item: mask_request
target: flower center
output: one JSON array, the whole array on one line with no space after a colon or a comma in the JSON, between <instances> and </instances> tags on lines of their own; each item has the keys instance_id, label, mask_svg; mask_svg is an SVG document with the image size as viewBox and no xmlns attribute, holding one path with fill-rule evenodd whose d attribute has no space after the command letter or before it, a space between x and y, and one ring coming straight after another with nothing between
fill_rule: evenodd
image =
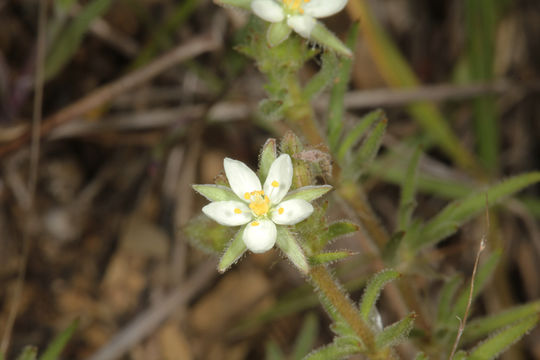
<instances>
[{"instance_id":1,"label":"flower center","mask_svg":"<svg viewBox=\"0 0 540 360\"><path fill-rule=\"evenodd\" d=\"M258 191L254 191L250 193L246 193L244 196L246 200L250 200L249 206L253 213L257 216L261 216L266 215L270 207L270 200L268 196L266 196L263 190Z\"/></svg>"},{"instance_id":2,"label":"flower center","mask_svg":"<svg viewBox=\"0 0 540 360\"><path fill-rule=\"evenodd\" d=\"M286 12L290 13L291 14L298 14L298 13L302 14L305 12L302 8L303 3L307 3L311 0L282 0L283 3L285 7ZM327 1L331 1L333 0L329 0Z\"/></svg>"}]
</instances>

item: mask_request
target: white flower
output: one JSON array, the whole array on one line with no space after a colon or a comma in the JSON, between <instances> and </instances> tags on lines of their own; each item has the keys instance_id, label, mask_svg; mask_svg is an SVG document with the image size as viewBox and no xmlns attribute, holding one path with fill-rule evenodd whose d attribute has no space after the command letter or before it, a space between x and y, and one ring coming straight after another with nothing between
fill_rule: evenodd
<instances>
[{"instance_id":1,"label":"white flower","mask_svg":"<svg viewBox=\"0 0 540 360\"><path fill-rule=\"evenodd\" d=\"M340 11L345 7L347 0L254 0L251 3L251 8L254 13L262 19L275 24L285 23L302 37L309 38L317 23L316 19L330 16ZM289 34L285 34L283 30L280 33L285 41Z\"/></svg>"},{"instance_id":2,"label":"white flower","mask_svg":"<svg viewBox=\"0 0 540 360\"><path fill-rule=\"evenodd\" d=\"M232 190L237 198L220 201L215 201L203 207L202 211L209 217L223 225L230 226L244 225L242 239L246 247L254 253L262 253L272 248L276 242L277 230L276 226L297 224L311 215L314 207L307 201L303 199L293 198L283 201L292 184L293 170L291 159L288 154L282 154L271 164L266 180L262 186L258 177L251 169L242 162L228 158L224 158L224 169ZM195 189L202 193L203 188ZM329 190L325 187L324 192Z\"/></svg>"}]
</instances>

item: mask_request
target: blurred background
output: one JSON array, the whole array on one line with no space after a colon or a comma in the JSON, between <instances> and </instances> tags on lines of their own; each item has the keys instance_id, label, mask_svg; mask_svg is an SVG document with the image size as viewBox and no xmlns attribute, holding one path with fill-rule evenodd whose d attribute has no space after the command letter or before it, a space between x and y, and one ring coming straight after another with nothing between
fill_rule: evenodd
<instances>
[{"instance_id":1,"label":"blurred background","mask_svg":"<svg viewBox=\"0 0 540 360\"><path fill-rule=\"evenodd\" d=\"M306 282L276 251L245 257L226 274L217 274L215 257L209 256L203 246L194 247L183 229L207 201L190 190L193 183L212 183L222 172L223 157L236 158L256 168L258 152L268 137L280 138L290 126L287 122L265 119L257 106L265 97L265 79L250 60L234 50L251 14L204 0L60 0L56 1L0 0L0 311L0 340L7 359L13 359L26 344L43 349L55 335L78 319L78 327L63 354L64 359L235 359L296 358L332 340L328 319ZM425 177L418 199L417 216L428 219L452 199L469 193L479 184L540 168L540 3L536 0L371 0L351 0L346 10L324 21L342 39L354 21L360 21L350 84L345 97L346 113L342 121L352 123L371 109L384 108L389 120L380 159L362 179L371 205L390 233L395 230L399 191L393 169L399 169L400 157L387 159L391 149L436 133L440 118L454 131L464 152L452 151L452 142L428 148L420 166ZM519 200L509 201L494 220L491 240L505 252L495 277L473 308L473 316L540 299L540 189L537 185L522 192ZM485 231L484 218L472 222L428 254L415 275L421 298L437 297L441 274L471 273L477 243ZM357 301L367 276L373 271L373 257L362 251L363 235L341 238L333 247L360 252L335 270ZM506 359L540 359L540 334L537 329L506 355ZM312 101L323 130L328 96L323 93ZM397 320L388 299L383 295L380 308L385 323ZM308 80L321 66L316 57L302 69L301 77ZM339 219L349 216L330 198L330 218ZM30 147L33 131L41 141L39 146ZM474 164L464 153L474 154Z\"/></svg>"}]
</instances>

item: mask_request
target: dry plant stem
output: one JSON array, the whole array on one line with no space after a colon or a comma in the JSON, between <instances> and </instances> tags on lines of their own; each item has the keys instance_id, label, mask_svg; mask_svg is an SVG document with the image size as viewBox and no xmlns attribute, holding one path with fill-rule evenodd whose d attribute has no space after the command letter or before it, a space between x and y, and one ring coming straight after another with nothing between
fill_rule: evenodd
<instances>
[{"instance_id":1,"label":"dry plant stem","mask_svg":"<svg viewBox=\"0 0 540 360\"><path fill-rule=\"evenodd\" d=\"M479 247L476 256L472 274L467 305L463 319L459 319L460 323L455 341L451 352L448 359L452 360L457 350L458 345L464 330L471 306L474 292L474 285L475 279L480 257L483 250L485 249L489 231L490 224L488 206L488 199L486 193L486 207L485 211L486 221L486 230L481 239Z\"/></svg>"},{"instance_id":2,"label":"dry plant stem","mask_svg":"<svg viewBox=\"0 0 540 360\"><path fill-rule=\"evenodd\" d=\"M29 200L28 207L25 211L28 217L32 217L35 194L37 182L39 158L40 146L40 132L42 116L42 107L44 75L44 61L46 42L47 6L47 2L39 2L38 35L37 42L36 73L36 79L34 85L34 90L35 94L33 108L33 117L31 133L32 141L30 155L30 167L28 183ZM23 250L19 264L17 281L13 292L8 315L3 332L2 341L0 345L0 354L6 354L11 338L11 333L18 314L20 299L26 274L26 269L31 246L31 236L28 229L23 234Z\"/></svg>"},{"instance_id":3,"label":"dry plant stem","mask_svg":"<svg viewBox=\"0 0 540 360\"><path fill-rule=\"evenodd\" d=\"M187 43L181 45L160 57L146 66L123 77L118 80L94 90L93 92L58 112L46 118L41 128L40 135L42 137L46 135L53 129L60 125L83 115L89 111L109 102L116 97L150 80L162 72L181 62L194 57L203 53L217 49L221 44L217 38L209 34L194 38ZM17 139L0 148L0 157L16 149L25 144L29 138L30 133L26 132Z\"/></svg>"}]
</instances>

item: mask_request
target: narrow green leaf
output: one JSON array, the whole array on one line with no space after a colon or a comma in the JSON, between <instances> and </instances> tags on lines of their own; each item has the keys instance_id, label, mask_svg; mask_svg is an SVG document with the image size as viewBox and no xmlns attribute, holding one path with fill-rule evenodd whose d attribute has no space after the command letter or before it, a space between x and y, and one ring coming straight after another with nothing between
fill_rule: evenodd
<instances>
[{"instance_id":1,"label":"narrow green leaf","mask_svg":"<svg viewBox=\"0 0 540 360\"><path fill-rule=\"evenodd\" d=\"M39 360L55 360L59 358L61 353L66 346L68 342L71 338L78 327L79 321L75 320L64 330L53 339L53 340L45 350L45 352L40 356Z\"/></svg>"},{"instance_id":2,"label":"narrow green leaf","mask_svg":"<svg viewBox=\"0 0 540 360\"><path fill-rule=\"evenodd\" d=\"M316 185L318 186L312 185L314 186L305 186L291 192L286 195L283 201L294 199L299 199L304 200L310 202L315 200L324 195L328 192L334 188L330 185Z\"/></svg>"},{"instance_id":3,"label":"narrow green leaf","mask_svg":"<svg viewBox=\"0 0 540 360\"><path fill-rule=\"evenodd\" d=\"M298 336L296 339L291 358L293 360L300 360L306 356L311 350L316 342L319 330L318 327L318 321L317 316L313 313L309 313L306 317L303 324Z\"/></svg>"},{"instance_id":4,"label":"narrow green leaf","mask_svg":"<svg viewBox=\"0 0 540 360\"><path fill-rule=\"evenodd\" d=\"M399 231L391 235L390 239L384 248L382 253L382 257L385 263L393 263L395 259L402 242L405 237L406 233L405 231Z\"/></svg>"},{"instance_id":5,"label":"narrow green leaf","mask_svg":"<svg viewBox=\"0 0 540 360\"><path fill-rule=\"evenodd\" d=\"M355 157L353 164L353 170L357 171L366 167L368 167L378 152L387 126L387 120L384 116L375 126L375 127L365 140L360 146Z\"/></svg>"},{"instance_id":6,"label":"narrow green leaf","mask_svg":"<svg viewBox=\"0 0 540 360\"><path fill-rule=\"evenodd\" d=\"M268 360L285 360L286 358L283 352L275 341L271 340L267 342L265 350L265 359Z\"/></svg>"},{"instance_id":7,"label":"narrow green leaf","mask_svg":"<svg viewBox=\"0 0 540 360\"><path fill-rule=\"evenodd\" d=\"M364 293L361 300L360 307L360 311L362 318L366 321L368 321L370 317L370 314L373 309L382 289L387 283L400 277L400 273L395 270L391 269L387 269L381 271L373 276L365 288Z\"/></svg>"},{"instance_id":8,"label":"narrow green leaf","mask_svg":"<svg viewBox=\"0 0 540 360\"><path fill-rule=\"evenodd\" d=\"M405 177L405 180L401 189L401 195L398 213L398 229L402 230L406 230L410 223L413 211L416 205L415 199L416 191L416 186L417 170L418 164L422 151L420 147L418 147L413 154L409 162Z\"/></svg>"},{"instance_id":9,"label":"narrow green leaf","mask_svg":"<svg viewBox=\"0 0 540 360\"><path fill-rule=\"evenodd\" d=\"M196 184L191 186L193 189L210 201L239 201L239 199L233 191L228 187L219 185L207 184Z\"/></svg>"},{"instance_id":10,"label":"narrow green leaf","mask_svg":"<svg viewBox=\"0 0 540 360\"><path fill-rule=\"evenodd\" d=\"M368 129L376 122L381 120L385 117L385 113L379 109L370 112L363 116L359 121L347 134L339 146L337 153L337 157L339 161L343 163L347 155L351 153L353 147L360 142L361 138L365 135Z\"/></svg>"},{"instance_id":11,"label":"narrow green leaf","mask_svg":"<svg viewBox=\"0 0 540 360\"><path fill-rule=\"evenodd\" d=\"M258 172L259 178L264 180L267 177L270 167L277 157L276 139L270 138L265 143L262 148L261 152L259 156L259 167Z\"/></svg>"},{"instance_id":12,"label":"narrow green leaf","mask_svg":"<svg viewBox=\"0 0 540 360\"><path fill-rule=\"evenodd\" d=\"M478 268L475 279L475 284L472 299L474 300L487 284L495 270L501 257L501 251L494 251ZM470 281L462 290L456 301L452 311L453 316L462 319L466 309L470 291Z\"/></svg>"},{"instance_id":13,"label":"narrow green leaf","mask_svg":"<svg viewBox=\"0 0 540 360\"><path fill-rule=\"evenodd\" d=\"M59 37L50 48L47 55L45 63L45 79L48 80L55 76L65 65L72 57L78 49L83 37L88 30L93 20L105 13L111 4L113 0L94 0L85 5L82 10L65 29L61 32Z\"/></svg>"},{"instance_id":14,"label":"narrow green leaf","mask_svg":"<svg viewBox=\"0 0 540 360\"><path fill-rule=\"evenodd\" d=\"M477 192L462 200L457 200L452 202L448 205L432 219L426 225L422 231L421 235L412 245L414 250L418 250L429 245L433 245L455 232L457 228L476 215L485 210L486 204L490 207L501 201L503 199L518 192L524 188L540 181L540 172L532 172L512 177L492 186L483 192Z\"/></svg>"},{"instance_id":15,"label":"narrow green leaf","mask_svg":"<svg viewBox=\"0 0 540 360\"><path fill-rule=\"evenodd\" d=\"M460 275L456 275L446 281L440 293L439 300L437 315L437 319L436 321L439 326L443 325L448 327L448 321L452 314L452 305L457 291L463 280Z\"/></svg>"},{"instance_id":16,"label":"narrow green leaf","mask_svg":"<svg viewBox=\"0 0 540 360\"><path fill-rule=\"evenodd\" d=\"M329 226L325 233L321 234L320 238L321 244L325 245L334 239L338 237L350 234L359 230L359 226L351 222L343 220L344 221L338 221L331 224Z\"/></svg>"},{"instance_id":17,"label":"narrow green leaf","mask_svg":"<svg viewBox=\"0 0 540 360\"><path fill-rule=\"evenodd\" d=\"M476 340L492 332L510 325L524 319L536 316L540 313L540 300L522 305L513 307L505 311L469 322L466 327L462 338L464 343L471 342Z\"/></svg>"},{"instance_id":18,"label":"narrow green leaf","mask_svg":"<svg viewBox=\"0 0 540 360\"><path fill-rule=\"evenodd\" d=\"M480 344L470 352L468 359L473 360L487 360L496 358L501 353L528 333L537 325L539 319L537 314L536 316L532 316L504 329Z\"/></svg>"},{"instance_id":19,"label":"narrow green leaf","mask_svg":"<svg viewBox=\"0 0 540 360\"><path fill-rule=\"evenodd\" d=\"M36 360L37 356L37 347L33 346L25 346L21 353L17 358L17 360Z\"/></svg>"},{"instance_id":20,"label":"narrow green leaf","mask_svg":"<svg viewBox=\"0 0 540 360\"><path fill-rule=\"evenodd\" d=\"M359 353L358 347L351 345L345 345L335 342L314 351L305 357L304 360L341 360L348 356L353 355Z\"/></svg>"},{"instance_id":21,"label":"narrow green leaf","mask_svg":"<svg viewBox=\"0 0 540 360\"><path fill-rule=\"evenodd\" d=\"M244 225L236 234L231 241L228 247L222 256L218 265L218 272L223 273L243 255L247 249L242 238L245 227Z\"/></svg>"},{"instance_id":22,"label":"narrow green leaf","mask_svg":"<svg viewBox=\"0 0 540 360\"><path fill-rule=\"evenodd\" d=\"M276 243L278 247L282 250L289 259L302 273L307 274L309 270L309 266L306 259L305 255L300 246L294 237L286 227L282 226L277 226L277 236Z\"/></svg>"},{"instance_id":23,"label":"narrow green leaf","mask_svg":"<svg viewBox=\"0 0 540 360\"><path fill-rule=\"evenodd\" d=\"M410 313L404 318L400 320L395 323L384 328L382 332L377 335L376 340L376 345L378 349L383 349L389 347L394 346L406 339L409 333L413 327L416 314L414 313Z\"/></svg>"},{"instance_id":24,"label":"narrow green leaf","mask_svg":"<svg viewBox=\"0 0 540 360\"><path fill-rule=\"evenodd\" d=\"M339 58L332 52L324 52L322 56L322 65L320 70L312 77L303 89L303 97L308 100L312 100L313 98L327 87L334 83L334 81L338 73L338 71L343 65Z\"/></svg>"},{"instance_id":25,"label":"narrow green leaf","mask_svg":"<svg viewBox=\"0 0 540 360\"><path fill-rule=\"evenodd\" d=\"M313 255L309 259L310 265L319 265L326 264L338 261L347 258L355 253L348 251L335 251L333 252L325 252Z\"/></svg>"},{"instance_id":26,"label":"narrow green leaf","mask_svg":"<svg viewBox=\"0 0 540 360\"><path fill-rule=\"evenodd\" d=\"M350 76L352 61L353 60L344 58L346 59L342 59L341 64L335 85L333 87L330 96L327 125L328 142L331 149L335 154L342 130L344 113L344 98ZM346 43L349 48L354 48L358 34L358 23L354 23L349 31Z\"/></svg>"}]
</instances>

